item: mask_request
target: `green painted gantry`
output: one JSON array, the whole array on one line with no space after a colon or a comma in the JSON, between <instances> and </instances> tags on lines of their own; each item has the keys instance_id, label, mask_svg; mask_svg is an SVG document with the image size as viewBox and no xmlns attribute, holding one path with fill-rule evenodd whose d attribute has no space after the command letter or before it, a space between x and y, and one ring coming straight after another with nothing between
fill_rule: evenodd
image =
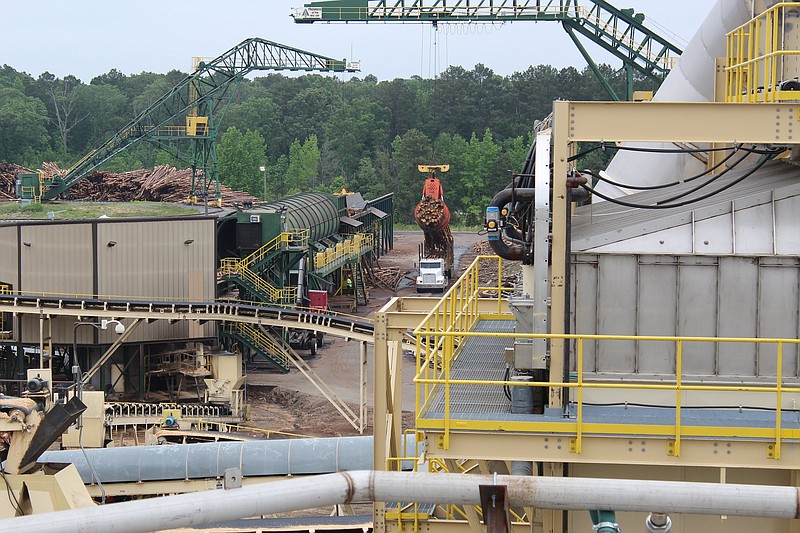
<instances>
[{"instance_id":1,"label":"green painted gantry","mask_svg":"<svg viewBox=\"0 0 800 533\"><path fill-rule=\"evenodd\" d=\"M207 200L210 196L220 198L216 150L218 128L228 104L246 74L260 70L322 71L342 72L359 70L343 60L334 59L258 38L249 38L212 60L199 62L197 68L100 146L92 151L61 176L55 176L43 184L41 195L42 200L51 200L68 190L81 179L124 150L143 140L151 142L189 164L193 170L191 196ZM202 183L198 183L198 170L202 170Z\"/></svg>"},{"instance_id":2,"label":"green painted gantry","mask_svg":"<svg viewBox=\"0 0 800 533\"><path fill-rule=\"evenodd\" d=\"M644 25L645 16L630 9L620 9L603 0L339 0L323 0L308 3L292 12L295 23L332 22L417 22L424 23L465 22L557 21L561 23L592 70L613 100L621 100L578 37L583 36L601 47L622 61L627 77L627 99L631 101L633 92L633 77L635 72L658 81L664 78L682 52L680 48Z\"/></svg>"}]
</instances>

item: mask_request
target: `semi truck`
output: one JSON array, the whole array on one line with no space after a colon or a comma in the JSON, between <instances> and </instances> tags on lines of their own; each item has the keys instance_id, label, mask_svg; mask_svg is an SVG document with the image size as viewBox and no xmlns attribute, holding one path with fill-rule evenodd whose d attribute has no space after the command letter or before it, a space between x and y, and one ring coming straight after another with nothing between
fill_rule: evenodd
<instances>
[{"instance_id":1,"label":"semi truck","mask_svg":"<svg viewBox=\"0 0 800 533\"><path fill-rule=\"evenodd\" d=\"M442 165L418 165L418 171L430 174L424 183L421 200L416 206L414 212L414 218L424 235L424 239L419 248L419 274L416 280L416 292L434 291L443 292L447 289L452 274L453 262L453 238L449 227L450 213L443 197L443 189L436 172L444 173L450 169L448 164Z\"/></svg>"}]
</instances>

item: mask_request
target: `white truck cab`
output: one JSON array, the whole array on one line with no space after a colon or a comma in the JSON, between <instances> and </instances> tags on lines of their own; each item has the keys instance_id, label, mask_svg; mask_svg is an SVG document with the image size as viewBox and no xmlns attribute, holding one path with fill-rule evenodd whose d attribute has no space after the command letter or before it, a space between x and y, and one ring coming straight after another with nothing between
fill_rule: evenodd
<instances>
[{"instance_id":1,"label":"white truck cab","mask_svg":"<svg viewBox=\"0 0 800 533\"><path fill-rule=\"evenodd\" d=\"M416 292L431 291L435 291L444 292L448 286L449 280L446 274L445 260L438 258L422 258L419 264L419 274L416 279Z\"/></svg>"}]
</instances>

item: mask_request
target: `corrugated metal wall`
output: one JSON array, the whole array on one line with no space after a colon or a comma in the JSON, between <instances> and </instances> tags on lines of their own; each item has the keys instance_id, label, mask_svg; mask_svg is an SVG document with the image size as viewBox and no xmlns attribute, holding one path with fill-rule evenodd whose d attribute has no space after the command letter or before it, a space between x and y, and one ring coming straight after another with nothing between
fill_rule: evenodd
<instances>
[{"instance_id":1,"label":"corrugated metal wall","mask_svg":"<svg viewBox=\"0 0 800 533\"><path fill-rule=\"evenodd\" d=\"M17 236L17 227L0 227L0 283L8 283L16 285L17 281L18 271Z\"/></svg>"},{"instance_id":2,"label":"corrugated metal wall","mask_svg":"<svg viewBox=\"0 0 800 533\"><path fill-rule=\"evenodd\" d=\"M572 310L573 332L585 334L797 338L800 330L800 257L693 256L613 254L576 254L573 258L573 295ZM683 373L688 375L744 381L776 376L776 345L683 343ZM584 372L648 376L675 373L675 344L670 342L605 341L601 343L589 342L584 344ZM783 355L783 377L799 378L798 351L795 346L785 345Z\"/></svg>"},{"instance_id":3,"label":"corrugated metal wall","mask_svg":"<svg viewBox=\"0 0 800 533\"><path fill-rule=\"evenodd\" d=\"M10 252L0 258L0 274L15 274L17 259L22 265L19 285L14 288L21 293L43 293L85 296L113 297L122 299L194 301L210 300L215 297L216 268L215 243L216 219L199 217L187 219L136 219L99 220L73 223L28 223L0 227L0 244ZM171 325L163 320L139 326L128 342L157 342L216 336L216 325L179 322ZM53 320L53 342L58 343L72 343L74 319L62 318ZM39 343L39 318L27 315L22 321L22 343ZM78 343L95 343L93 328L79 328ZM97 341L102 344L111 344L117 335L110 331L101 331ZM21 236L19 248L17 244L17 230Z\"/></svg>"}]
</instances>

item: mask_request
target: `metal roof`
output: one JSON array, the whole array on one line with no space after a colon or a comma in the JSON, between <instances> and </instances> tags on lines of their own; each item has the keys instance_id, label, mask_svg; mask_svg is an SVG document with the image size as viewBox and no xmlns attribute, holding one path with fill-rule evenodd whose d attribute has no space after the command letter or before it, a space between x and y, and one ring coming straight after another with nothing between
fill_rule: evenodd
<instances>
[{"instance_id":1,"label":"metal roof","mask_svg":"<svg viewBox=\"0 0 800 533\"><path fill-rule=\"evenodd\" d=\"M746 179L706 199L680 207L665 209L646 209L623 206L607 201L603 201L574 209L572 221L572 252L583 252L750 254L800 255L800 238L796 229L800 212L800 168L780 161L768 163ZM618 199L634 204L651 205L697 186L700 180L659 190L638 192ZM683 202L722 188L741 177L748 169L732 171L700 190L678 201Z\"/></svg>"}]
</instances>

